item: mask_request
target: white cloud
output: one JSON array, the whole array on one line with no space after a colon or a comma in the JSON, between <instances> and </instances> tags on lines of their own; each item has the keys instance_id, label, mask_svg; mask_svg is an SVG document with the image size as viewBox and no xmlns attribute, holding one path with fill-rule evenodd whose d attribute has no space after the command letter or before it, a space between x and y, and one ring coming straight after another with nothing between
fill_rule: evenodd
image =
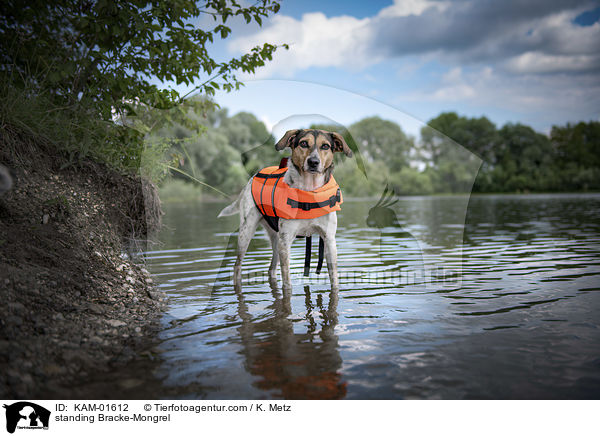
<instances>
[{"instance_id":1,"label":"white cloud","mask_svg":"<svg viewBox=\"0 0 600 436\"><path fill-rule=\"evenodd\" d=\"M581 10L581 8L574 8L573 10L565 11L554 14L551 14L536 21L535 26L531 31L530 39L541 48L548 52L560 54L590 54L598 52L600 40L600 21L591 26L579 26L573 22L575 18Z\"/></svg>"},{"instance_id":2,"label":"white cloud","mask_svg":"<svg viewBox=\"0 0 600 436\"><path fill-rule=\"evenodd\" d=\"M275 15L266 27L261 28L258 32L231 40L227 48L232 52L243 53L258 45L268 42L274 44L289 44L289 50L278 50L272 61L258 71L254 77L259 78L271 77L275 75L290 77L297 71L315 67L332 67L360 69L385 59L383 55L376 55L373 47L374 19L419 15L430 9L442 11L448 8L450 3L446 1L418 0L395 0L394 4L381 10L377 16L360 19L350 16L338 16L329 18L320 12L305 13L300 20L285 15Z\"/></svg>"},{"instance_id":3,"label":"white cloud","mask_svg":"<svg viewBox=\"0 0 600 436\"><path fill-rule=\"evenodd\" d=\"M409 107L415 103L432 103L446 107L456 107L457 103L467 104L472 108L492 108L497 111L507 111L513 114L513 119L533 125L542 130L548 130L552 124L563 124L569 121L574 122L598 118L600 103L600 85L595 74L579 74L576 81L568 74L523 75L510 75L501 70L495 70L489 67L481 67L465 71L459 68L454 68L443 74L439 82L420 89L402 94L395 99L396 104Z\"/></svg>"},{"instance_id":4,"label":"white cloud","mask_svg":"<svg viewBox=\"0 0 600 436\"><path fill-rule=\"evenodd\" d=\"M467 100L472 98L477 94L473 86L463 83L442 87L438 89L433 93L432 98L433 100L444 101L462 101Z\"/></svg>"},{"instance_id":5,"label":"white cloud","mask_svg":"<svg viewBox=\"0 0 600 436\"><path fill-rule=\"evenodd\" d=\"M551 55L538 52L527 52L509 59L506 63L506 67L508 71L520 74L542 74L564 72L579 72L600 68L600 57L597 55Z\"/></svg>"},{"instance_id":6,"label":"white cloud","mask_svg":"<svg viewBox=\"0 0 600 436\"><path fill-rule=\"evenodd\" d=\"M379 60L371 55L370 48L372 31L368 25L369 19L359 19L348 16L343 16L328 18L320 12L304 14L301 20L286 16L276 16L272 19L271 24L255 34L247 37L232 40L229 46L230 50L236 52L245 52L266 41L276 44L286 43L290 45L290 50L278 50L272 62L261 68L255 78L267 77L277 74L287 77L292 76L295 71L315 67L335 67L355 69L360 69Z\"/></svg>"},{"instance_id":7,"label":"white cloud","mask_svg":"<svg viewBox=\"0 0 600 436\"><path fill-rule=\"evenodd\" d=\"M459 101L470 100L476 96L476 91L473 85L473 77L466 78L461 67L455 67L446 72L442 77L440 86L436 88L434 92L430 96L430 100L445 101Z\"/></svg>"},{"instance_id":8,"label":"white cloud","mask_svg":"<svg viewBox=\"0 0 600 436\"><path fill-rule=\"evenodd\" d=\"M416 0L394 0L394 4L390 6L383 8L378 14L379 17L397 17L413 15L420 15L425 11L431 8L435 8L441 11L446 10L451 4L447 1Z\"/></svg>"},{"instance_id":9,"label":"white cloud","mask_svg":"<svg viewBox=\"0 0 600 436\"><path fill-rule=\"evenodd\" d=\"M446 83L453 84L454 84L459 81L462 80L462 68L460 67L455 67L445 73L442 77L442 81Z\"/></svg>"},{"instance_id":10,"label":"white cloud","mask_svg":"<svg viewBox=\"0 0 600 436\"><path fill-rule=\"evenodd\" d=\"M507 0L502 6L485 4L475 1L451 2L426 0L396 0L393 5L382 9L376 16L360 19L349 16L328 17L319 12L303 14L301 20L278 14L256 33L233 39L228 46L230 51L241 53L265 42L290 44L290 51L278 50L273 60L258 71L258 77L292 77L295 72L314 67L332 67L352 69L361 69L387 59L434 55L447 64L481 64L504 65L512 73L544 73L587 70L600 67L597 45L600 40L600 22L590 26L579 26L572 21L585 8L576 4L569 8L549 0L526 10L520 2Z\"/></svg>"}]
</instances>

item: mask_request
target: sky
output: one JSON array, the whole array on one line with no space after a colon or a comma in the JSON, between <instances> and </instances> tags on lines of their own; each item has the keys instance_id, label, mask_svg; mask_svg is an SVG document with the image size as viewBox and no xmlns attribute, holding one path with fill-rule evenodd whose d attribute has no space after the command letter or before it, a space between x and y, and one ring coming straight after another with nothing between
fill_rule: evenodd
<instances>
[{"instance_id":1,"label":"sky","mask_svg":"<svg viewBox=\"0 0 600 436\"><path fill-rule=\"evenodd\" d=\"M468 117L486 116L499 127L507 123L524 123L543 133L549 133L552 126L581 121L600 120L600 1L558 0L433 0L345 1L283 0L281 10L263 22L262 27L234 22L232 36L215 45L213 55L222 59L237 56L264 42L291 45L289 50L278 50L273 60L252 76L238 75L247 84L241 91L217 94L216 101L232 113L247 111L253 113L271 128L290 116L313 114L347 125L366 116L376 115L399 122L406 132L416 135L423 124L445 111L453 111Z\"/></svg>"}]
</instances>

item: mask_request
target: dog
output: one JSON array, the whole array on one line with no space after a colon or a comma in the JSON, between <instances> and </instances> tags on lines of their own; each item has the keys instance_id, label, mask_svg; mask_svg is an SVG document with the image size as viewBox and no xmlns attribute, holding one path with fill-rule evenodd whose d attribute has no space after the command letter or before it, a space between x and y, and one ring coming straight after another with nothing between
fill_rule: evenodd
<instances>
[{"instance_id":1,"label":"dog","mask_svg":"<svg viewBox=\"0 0 600 436\"><path fill-rule=\"evenodd\" d=\"M291 291L290 264L290 251L291 245L296 236L310 236L316 233L324 240L325 257L332 290L339 290L337 266L337 251L335 238L337 227L336 209L321 216L305 219L294 219L278 218L278 230L272 227L265 216L259 210L259 206L253 197L252 184L258 174L249 181L235 201L220 212L219 217L240 214L240 224L236 259L233 277L235 289L241 289L241 267L245 253L258 225L261 224L267 231L273 252L273 256L268 270L270 281L276 281L276 271L278 262L281 266L282 290ZM292 153L287 162L287 170L282 176L283 180L289 187L311 192L330 185L334 166L334 153L342 152L348 157L352 157L353 153L340 133L314 129L296 129L287 131L274 147L279 151L289 147ZM341 195L338 187L338 197L341 204Z\"/></svg>"}]
</instances>

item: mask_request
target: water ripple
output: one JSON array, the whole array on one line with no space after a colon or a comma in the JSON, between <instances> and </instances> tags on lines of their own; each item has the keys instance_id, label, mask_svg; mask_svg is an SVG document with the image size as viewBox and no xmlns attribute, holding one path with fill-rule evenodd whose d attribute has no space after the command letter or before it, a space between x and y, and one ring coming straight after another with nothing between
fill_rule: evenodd
<instances>
[{"instance_id":1,"label":"water ripple","mask_svg":"<svg viewBox=\"0 0 600 436\"><path fill-rule=\"evenodd\" d=\"M265 273L272 253L263 231L257 232L244 262L244 292L236 294L231 285L237 218L215 220L220 204L166 207L167 229L161 237L165 248L144 253L145 259L159 286L171 295L171 305L165 319L154 391L181 398L600 398L600 365L594 364L600 354L600 196L481 196L465 199L425 197L401 199L395 207L398 226L379 229L366 227L365 218L372 203L347 201L339 217L338 258L342 290L337 294L330 293L327 274L302 278L304 249L301 240L295 243L292 252L293 294L286 296L270 286Z\"/></svg>"}]
</instances>

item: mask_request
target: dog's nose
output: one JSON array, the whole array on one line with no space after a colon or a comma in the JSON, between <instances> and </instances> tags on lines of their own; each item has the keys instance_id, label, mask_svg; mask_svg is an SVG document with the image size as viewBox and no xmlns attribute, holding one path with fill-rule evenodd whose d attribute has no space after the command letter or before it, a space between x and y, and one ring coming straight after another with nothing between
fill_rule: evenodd
<instances>
[{"instance_id":1,"label":"dog's nose","mask_svg":"<svg viewBox=\"0 0 600 436\"><path fill-rule=\"evenodd\" d=\"M320 163L318 158L312 157L310 157L307 161L308 167L312 169L317 168L319 164Z\"/></svg>"}]
</instances>

